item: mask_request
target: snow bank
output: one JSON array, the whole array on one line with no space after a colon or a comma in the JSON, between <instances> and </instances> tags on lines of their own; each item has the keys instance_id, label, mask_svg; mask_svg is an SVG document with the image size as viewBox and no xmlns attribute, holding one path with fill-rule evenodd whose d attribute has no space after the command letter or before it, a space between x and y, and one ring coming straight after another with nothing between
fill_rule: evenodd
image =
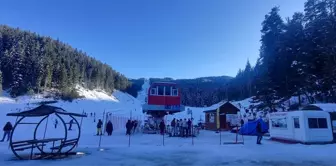
<instances>
[{"instance_id":1,"label":"snow bank","mask_svg":"<svg viewBox=\"0 0 336 166\"><path fill-rule=\"evenodd\" d=\"M115 116L125 119L129 119L132 114L132 119L143 119L144 115L142 111L142 107L140 102L132 96L122 92L115 90L112 95L108 95L108 94L102 91L94 90L88 90L83 88L79 88L79 94L84 96L84 98L73 100L72 102L62 101L60 100L53 104L52 105L60 107L68 111L77 113L81 113L85 112L89 114L94 112L99 120L103 118L103 112L110 113ZM22 111L34 108L38 106L36 103L43 101L50 101L55 99L50 98L46 98L41 95L25 96L21 96L15 99L10 97L5 93L0 99L0 125L4 125L7 121L11 121L14 125L16 118L14 117L7 117L6 114L10 112L15 112Z\"/></svg>"},{"instance_id":2,"label":"snow bank","mask_svg":"<svg viewBox=\"0 0 336 166\"><path fill-rule=\"evenodd\" d=\"M120 102L112 95L108 94L102 90L89 90L79 86L76 87L76 88L79 94L80 95L85 97L83 98L94 100L105 100L109 101Z\"/></svg>"}]
</instances>

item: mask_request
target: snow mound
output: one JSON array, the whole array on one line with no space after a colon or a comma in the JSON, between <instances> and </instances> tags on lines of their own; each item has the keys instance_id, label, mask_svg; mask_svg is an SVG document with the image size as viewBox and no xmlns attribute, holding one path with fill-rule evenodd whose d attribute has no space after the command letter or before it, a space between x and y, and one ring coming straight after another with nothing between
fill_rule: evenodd
<instances>
[{"instance_id":1,"label":"snow mound","mask_svg":"<svg viewBox=\"0 0 336 166\"><path fill-rule=\"evenodd\" d=\"M89 90L79 86L76 87L78 93L82 96L87 99L96 100L105 100L110 101L119 102L118 99L116 99L113 95L109 94L108 94L105 92L101 90Z\"/></svg>"},{"instance_id":2,"label":"snow mound","mask_svg":"<svg viewBox=\"0 0 336 166\"><path fill-rule=\"evenodd\" d=\"M144 83L142 86L142 90L138 92L137 98L142 104L146 104L147 102L148 90L150 86L150 82L149 79L146 79L145 78Z\"/></svg>"}]
</instances>

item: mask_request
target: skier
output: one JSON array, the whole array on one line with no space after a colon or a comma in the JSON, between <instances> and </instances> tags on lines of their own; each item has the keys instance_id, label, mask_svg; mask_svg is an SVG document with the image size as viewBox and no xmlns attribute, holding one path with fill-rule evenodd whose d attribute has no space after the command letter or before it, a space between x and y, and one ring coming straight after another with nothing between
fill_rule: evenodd
<instances>
[{"instance_id":1,"label":"skier","mask_svg":"<svg viewBox=\"0 0 336 166\"><path fill-rule=\"evenodd\" d=\"M160 127L160 134L163 135L165 131L165 124L163 120L160 122L159 129Z\"/></svg>"},{"instance_id":2,"label":"skier","mask_svg":"<svg viewBox=\"0 0 336 166\"><path fill-rule=\"evenodd\" d=\"M102 135L102 127L103 123L101 119L99 119L97 125L97 136L100 135Z\"/></svg>"},{"instance_id":3,"label":"skier","mask_svg":"<svg viewBox=\"0 0 336 166\"><path fill-rule=\"evenodd\" d=\"M172 131L172 135L175 136L176 130L176 122L175 118L174 118L171 123Z\"/></svg>"},{"instance_id":4,"label":"skier","mask_svg":"<svg viewBox=\"0 0 336 166\"><path fill-rule=\"evenodd\" d=\"M106 131L108 134L108 136L111 136L113 131L113 125L111 121L109 120L106 126Z\"/></svg>"},{"instance_id":5,"label":"skier","mask_svg":"<svg viewBox=\"0 0 336 166\"><path fill-rule=\"evenodd\" d=\"M56 129L58 124L58 120L56 118L54 124L55 125L55 129Z\"/></svg>"},{"instance_id":6,"label":"skier","mask_svg":"<svg viewBox=\"0 0 336 166\"><path fill-rule=\"evenodd\" d=\"M133 127L131 120L128 120L127 124L126 122L126 135L130 135L131 133L131 131Z\"/></svg>"},{"instance_id":7,"label":"skier","mask_svg":"<svg viewBox=\"0 0 336 166\"><path fill-rule=\"evenodd\" d=\"M9 122L7 122L3 129L4 133L2 140L0 142L4 142L5 137L7 136L7 141L9 141L11 133L11 132L13 128L12 124Z\"/></svg>"},{"instance_id":8,"label":"skier","mask_svg":"<svg viewBox=\"0 0 336 166\"><path fill-rule=\"evenodd\" d=\"M92 111L90 114L91 118L92 116Z\"/></svg>"},{"instance_id":9,"label":"skier","mask_svg":"<svg viewBox=\"0 0 336 166\"><path fill-rule=\"evenodd\" d=\"M71 119L69 123L69 130L68 128L69 131L72 130L73 119Z\"/></svg>"},{"instance_id":10,"label":"skier","mask_svg":"<svg viewBox=\"0 0 336 166\"><path fill-rule=\"evenodd\" d=\"M258 121L256 126L257 140L257 144L261 144L262 136L263 136L262 127L260 121Z\"/></svg>"}]
</instances>

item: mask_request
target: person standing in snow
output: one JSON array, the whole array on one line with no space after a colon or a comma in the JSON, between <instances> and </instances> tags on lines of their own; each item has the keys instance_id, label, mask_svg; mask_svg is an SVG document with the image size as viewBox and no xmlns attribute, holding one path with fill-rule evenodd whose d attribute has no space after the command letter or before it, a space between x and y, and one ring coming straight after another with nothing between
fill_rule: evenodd
<instances>
[{"instance_id":1,"label":"person standing in snow","mask_svg":"<svg viewBox=\"0 0 336 166\"><path fill-rule=\"evenodd\" d=\"M7 136L7 141L9 141L11 134L11 132L13 128L12 124L9 122L7 122L3 129L4 133L2 140L0 142L4 142L5 137Z\"/></svg>"},{"instance_id":2,"label":"person standing in snow","mask_svg":"<svg viewBox=\"0 0 336 166\"><path fill-rule=\"evenodd\" d=\"M183 125L183 121L184 120L180 119L179 124L180 127L179 128L180 132L179 130L180 137L183 137L184 130Z\"/></svg>"},{"instance_id":3,"label":"person standing in snow","mask_svg":"<svg viewBox=\"0 0 336 166\"><path fill-rule=\"evenodd\" d=\"M113 131L113 125L111 121L109 120L106 126L106 131L108 134L108 136L111 136Z\"/></svg>"},{"instance_id":4,"label":"person standing in snow","mask_svg":"<svg viewBox=\"0 0 336 166\"><path fill-rule=\"evenodd\" d=\"M138 125L138 124L137 120L134 120L133 127L133 134L134 134Z\"/></svg>"},{"instance_id":5,"label":"person standing in snow","mask_svg":"<svg viewBox=\"0 0 336 166\"><path fill-rule=\"evenodd\" d=\"M183 137L187 137L188 128L188 124L186 119L184 119L182 124L183 128Z\"/></svg>"},{"instance_id":6,"label":"person standing in snow","mask_svg":"<svg viewBox=\"0 0 336 166\"><path fill-rule=\"evenodd\" d=\"M68 128L69 131L72 130L73 118L71 121L70 119L69 126L69 130Z\"/></svg>"},{"instance_id":7,"label":"person standing in snow","mask_svg":"<svg viewBox=\"0 0 336 166\"><path fill-rule=\"evenodd\" d=\"M56 129L58 124L58 120L56 118L54 124L55 125L55 129Z\"/></svg>"},{"instance_id":8,"label":"person standing in snow","mask_svg":"<svg viewBox=\"0 0 336 166\"><path fill-rule=\"evenodd\" d=\"M126 135L131 135L131 131L133 127L131 120L127 120L129 121L126 123Z\"/></svg>"},{"instance_id":9,"label":"person standing in snow","mask_svg":"<svg viewBox=\"0 0 336 166\"><path fill-rule=\"evenodd\" d=\"M163 120L160 122L159 129L160 127L160 134L163 135L165 131L165 124Z\"/></svg>"},{"instance_id":10,"label":"person standing in snow","mask_svg":"<svg viewBox=\"0 0 336 166\"><path fill-rule=\"evenodd\" d=\"M180 134L179 135L180 126L180 122L177 118L176 123L176 135L179 136Z\"/></svg>"},{"instance_id":11,"label":"person standing in snow","mask_svg":"<svg viewBox=\"0 0 336 166\"><path fill-rule=\"evenodd\" d=\"M172 131L172 135L175 136L176 130L176 122L175 118L174 118L171 123Z\"/></svg>"},{"instance_id":12,"label":"person standing in snow","mask_svg":"<svg viewBox=\"0 0 336 166\"><path fill-rule=\"evenodd\" d=\"M100 135L102 135L102 127L103 123L101 119L99 119L97 125L97 136Z\"/></svg>"},{"instance_id":13,"label":"person standing in snow","mask_svg":"<svg viewBox=\"0 0 336 166\"><path fill-rule=\"evenodd\" d=\"M263 135L261 123L262 122L258 121L256 126L257 140L257 144L261 144L262 137Z\"/></svg>"},{"instance_id":14,"label":"person standing in snow","mask_svg":"<svg viewBox=\"0 0 336 166\"><path fill-rule=\"evenodd\" d=\"M187 124L187 130L186 134L187 132L187 137L191 135L191 131L192 123L190 119L188 119Z\"/></svg>"}]
</instances>

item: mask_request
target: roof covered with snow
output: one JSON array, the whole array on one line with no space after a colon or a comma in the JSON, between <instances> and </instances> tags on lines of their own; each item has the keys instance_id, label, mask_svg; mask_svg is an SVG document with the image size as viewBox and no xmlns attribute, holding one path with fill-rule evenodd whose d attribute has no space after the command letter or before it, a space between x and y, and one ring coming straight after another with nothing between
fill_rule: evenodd
<instances>
[{"instance_id":1,"label":"roof covered with snow","mask_svg":"<svg viewBox=\"0 0 336 166\"><path fill-rule=\"evenodd\" d=\"M311 104L306 106L301 109L303 110L322 110L328 112L336 112L336 104L334 103L321 103L317 104Z\"/></svg>"}]
</instances>

